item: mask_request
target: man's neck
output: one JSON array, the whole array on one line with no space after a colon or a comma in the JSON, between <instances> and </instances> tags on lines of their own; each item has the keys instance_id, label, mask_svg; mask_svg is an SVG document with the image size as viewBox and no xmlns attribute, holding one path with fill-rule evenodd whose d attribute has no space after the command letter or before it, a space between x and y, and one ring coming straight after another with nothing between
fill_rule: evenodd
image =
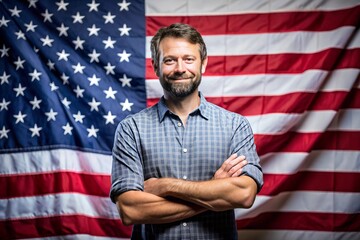
<instances>
[{"instance_id":1,"label":"man's neck","mask_svg":"<svg viewBox=\"0 0 360 240\"><path fill-rule=\"evenodd\" d=\"M199 107L200 103L199 91L195 91L195 92L188 96L183 98L175 98L166 94L164 95L166 104L167 106L170 110L172 112L180 117L184 125L185 125L189 114Z\"/></svg>"}]
</instances>

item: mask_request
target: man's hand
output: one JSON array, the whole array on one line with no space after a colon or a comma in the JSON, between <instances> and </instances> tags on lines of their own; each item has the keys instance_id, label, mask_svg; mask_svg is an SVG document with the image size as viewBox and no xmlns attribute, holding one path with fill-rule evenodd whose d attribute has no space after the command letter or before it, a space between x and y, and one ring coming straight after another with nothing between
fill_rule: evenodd
<instances>
[{"instance_id":1,"label":"man's hand","mask_svg":"<svg viewBox=\"0 0 360 240\"><path fill-rule=\"evenodd\" d=\"M237 154L233 154L226 160L225 160L221 167L216 171L213 177L213 179L218 179L230 177L235 177L240 176L241 172L242 172L243 168L247 163L245 156L237 156Z\"/></svg>"}]
</instances>

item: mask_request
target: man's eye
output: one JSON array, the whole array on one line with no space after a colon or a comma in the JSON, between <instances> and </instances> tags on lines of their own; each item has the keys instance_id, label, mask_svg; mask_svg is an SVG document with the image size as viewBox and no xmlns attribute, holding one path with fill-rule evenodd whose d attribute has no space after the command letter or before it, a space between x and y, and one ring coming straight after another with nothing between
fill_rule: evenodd
<instances>
[{"instance_id":1,"label":"man's eye","mask_svg":"<svg viewBox=\"0 0 360 240\"><path fill-rule=\"evenodd\" d=\"M184 60L188 63L190 63L194 62L194 59L193 58L187 58Z\"/></svg>"},{"instance_id":2,"label":"man's eye","mask_svg":"<svg viewBox=\"0 0 360 240\"><path fill-rule=\"evenodd\" d=\"M166 64L170 64L174 62L174 60L172 59L165 59L164 62Z\"/></svg>"}]
</instances>

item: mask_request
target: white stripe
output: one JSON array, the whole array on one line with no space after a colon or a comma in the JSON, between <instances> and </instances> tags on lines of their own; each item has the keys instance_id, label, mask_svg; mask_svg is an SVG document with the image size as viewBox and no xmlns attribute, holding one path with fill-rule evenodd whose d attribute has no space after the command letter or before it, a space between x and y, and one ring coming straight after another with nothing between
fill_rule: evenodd
<instances>
[{"instance_id":1,"label":"white stripe","mask_svg":"<svg viewBox=\"0 0 360 240\"><path fill-rule=\"evenodd\" d=\"M109 197L103 197L93 196L75 193L63 193L59 194L46 195L31 197L24 197L5 199L0 199L0 209L8 209L8 211L0 211L0 220L19 219L25 218L27 219L31 218L56 216L65 215L81 215L91 217L96 217L108 219L120 219L115 204L112 203Z\"/></svg>"},{"instance_id":2,"label":"white stripe","mask_svg":"<svg viewBox=\"0 0 360 240\"><path fill-rule=\"evenodd\" d=\"M217 97L250 96L279 95L297 92L316 92L320 89L323 91L350 91L354 84L360 71L359 69L339 69L331 72L320 70L309 70L301 74L259 74L247 75L225 76L203 76L201 84L199 88L206 97ZM158 80L146 80L147 98L160 98L163 94L162 88Z\"/></svg>"},{"instance_id":3,"label":"white stripe","mask_svg":"<svg viewBox=\"0 0 360 240\"><path fill-rule=\"evenodd\" d=\"M7 199L0 199L0 209L11 209L11 211L4 211L0 212L0 220L10 220L57 216L80 215L91 217L110 219L120 219L115 204L112 204L109 198L104 198L93 196L71 193L59 194L31 197L27 197ZM360 212L360 205L356 203L360 202L360 193L347 193L304 191L296 191L292 192L284 192L274 196L270 196L258 195L252 208L250 209L236 209L236 219L254 217L265 212L271 212L275 210L281 212L314 212L355 213Z\"/></svg>"},{"instance_id":4,"label":"white stripe","mask_svg":"<svg viewBox=\"0 0 360 240\"><path fill-rule=\"evenodd\" d=\"M211 0L191 0L193 1L181 0L172 1L164 0L147 0L145 3L145 11L147 16L180 16L184 15L188 16L205 15L220 15L250 12L263 13L261 12L267 13L289 11L294 11L331 10L335 10L352 7L358 5L360 1L354 0L348 0L344 1L340 0L329 0L325 1L319 0L298 0L294 1L290 0L272 0L274 1L262 0L251 1L245 0L229 0L225 1Z\"/></svg>"},{"instance_id":5,"label":"white stripe","mask_svg":"<svg viewBox=\"0 0 360 240\"><path fill-rule=\"evenodd\" d=\"M86 173L101 175L109 175L111 172L112 156L96 153L83 152L75 150L63 149L57 149L55 150L47 150L13 153L0 154L0 174L23 174L40 173L58 171L66 171Z\"/></svg>"},{"instance_id":6,"label":"white stripe","mask_svg":"<svg viewBox=\"0 0 360 240\"><path fill-rule=\"evenodd\" d=\"M249 209L236 209L235 214L237 219L242 219L255 217L263 213L276 211L277 212L296 212L333 213L351 214L356 213L360 213L360 193L336 192L305 191L304 191L294 191L290 192L283 192L275 196L270 196L258 195L255 200L254 205Z\"/></svg>"},{"instance_id":7,"label":"white stripe","mask_svg":"<svg viewBox=\"0 0 360 240\"><path fill-rule=\"evenodd\" d=\"M335 231L328 232L324 231L296 230L264 230L262 229L250 230L244 229L246 230L238 230L239 239L245 239L268 240L280 239L313 240L335 240L344 239L353 240L360 239L360 232L343 232Z\"/></svg>"},{"instance_id":8,"label":"white stripe","mask_svg":"<svg viewBox=\"0 0 360 240\"><path fill-rule=\"evenodd\" d=\"M346 44L355 29L353 26L345 26L331 31L315 32L297 32L275 33L250 34L228 35L207 35L203 36L205 42L207 46L208 56L236 56L247 55L270 54L293 53L313 53L332 48L346 48ZM151 36L146 36L146 58L151 58L150 46ZM352 40L352 48L360 47L360 38L358 37Z\"/></svg>"},{"instance_id":9,"label":"white stripe","mask_svg":"<svg viewBox=\"0 0 360 240\"><path fill-rule=\"evenodd\" d=\"M309 153L296 152L292 153L287 152L271 153L260 156L262 169L265 174L294 174L303 171L326 172L336 172L343 173L347 172L360 173L360 151L338 150L319 150L317 151L312 151Z\"/></svg>"},{"instance_id":10,"label":"white stripe","mask_svg":"<svg viewBox=\"0 0 360 240\"><path fill-rule=\"evenodd\" d=\"M250 116L246 116L252 127L254 134L272 134L277 135L292 131L292 132L307 133L320 133L327 130L338 131L360 131L360 109L342 109L337 112L332 110L310 111L305 112L302 114L290 114L284 113L280 114L278 113Z\"/></svg>"}]
</instances>

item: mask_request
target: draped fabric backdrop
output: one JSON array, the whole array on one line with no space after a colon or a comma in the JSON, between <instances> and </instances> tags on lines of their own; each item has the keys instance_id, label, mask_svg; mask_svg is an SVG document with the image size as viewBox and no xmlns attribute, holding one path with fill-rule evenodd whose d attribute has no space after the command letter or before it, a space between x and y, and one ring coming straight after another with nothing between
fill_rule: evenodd
<instances>
[{"instance_id":1,"label":"draped fabric backdrop","mask_svg":"<svg viewBox=\"0 0 360 240\"><path fill-rule=\"evenodd\" d=\"M111 151L116 124L127 115L154 104L162 96L162 89L151 67L149 41L159 27L176 22L190 23L203 34L208 47L209 63L200 88L209 101L247 117L253 127L257 148L263 168L265 184L251 209L235 209L240 239L360 239L360 32L360 0L261 0L257 1L235 0L145 0L120 0L116 1L94 0L73 1L67 0L1 0L0 8L0 239L55 238L60 236L64 239L129 239L131 228L122 225L115 207L108 198L110 183Z\"/></svg>"}]
</instances>

